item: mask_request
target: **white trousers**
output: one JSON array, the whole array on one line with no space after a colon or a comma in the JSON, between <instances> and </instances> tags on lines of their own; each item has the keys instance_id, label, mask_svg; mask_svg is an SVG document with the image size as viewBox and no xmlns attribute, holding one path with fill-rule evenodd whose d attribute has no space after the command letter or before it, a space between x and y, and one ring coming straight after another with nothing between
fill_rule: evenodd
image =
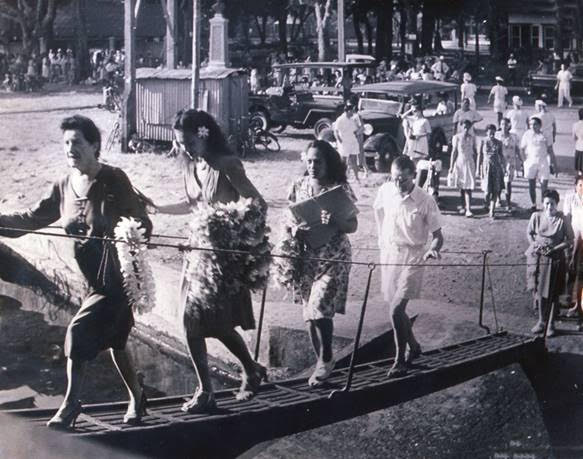
<instances>
[{"instance_id":1,"label":"white trousers","mask_svg":"<svg viewBox=\"0 0 583 459\"><path fill-rule=\"evenodd\" d=\"M558 107L562 107L563 103L563 99L566 99L569 104L570 107L573 103L570 93L570 85L559 85L558 90Z\"/></svg>"}]
</instances>

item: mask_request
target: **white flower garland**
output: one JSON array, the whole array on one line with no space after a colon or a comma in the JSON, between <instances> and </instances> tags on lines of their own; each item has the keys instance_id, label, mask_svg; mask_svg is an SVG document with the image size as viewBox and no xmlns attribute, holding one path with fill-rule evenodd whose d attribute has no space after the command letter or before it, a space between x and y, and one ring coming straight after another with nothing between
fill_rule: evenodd
<instances>
[{"instance_id":1,"label":"white flower garland","mask_svg":"<svg viewBox=\"0 0 583 459\"><path fill-rule=\"evenodd\" d=\"M266 225L266 214L264 208L256 201L249 198L234 202L200 206L194 214L191 224L192 231L189 243L192 247L207 249L220 249L240 251L244 253L232 253L208 250L190 250L186 255L188 266L185 275L190 284L188 296L190 301L197 302L202 308L212 308L216 299L224 292L236 292L244 287L254 291L266 288L271 258L270 254L272 246L269 241L269 229Z\"/></svg>"},{"instance_id":2,"label":"white flower garland","mask_svg":"<svg viewBox=\"0 0 583 459\"><path fill-rule=\"evenodd\" d=\"M155 284L152 271L146 256L147 247L144 243L146 242L145 233L145 229L141 227L141 222L133 218L122 217L114 230L116 241L115 245L120 263L120 268L123 278L123 282L130 304L138 314L144 314L150 312L153 308L155 304Z\"/></svg>"}]
</instances>

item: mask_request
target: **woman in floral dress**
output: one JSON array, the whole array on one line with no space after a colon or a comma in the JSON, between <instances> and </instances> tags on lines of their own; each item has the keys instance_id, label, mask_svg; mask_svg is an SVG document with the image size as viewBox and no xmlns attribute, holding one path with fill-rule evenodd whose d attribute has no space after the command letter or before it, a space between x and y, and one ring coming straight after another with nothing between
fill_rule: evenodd
<instances>
[{"instance_id":1,"label":"woman in floral dress","mask_svg":"<svg viewBox=\"0 0 583 459\"><path fill-rule=\"evenodd\" d=\"M190 262L185 258L181 282L181 302L186 340L200 385L191 399L182 406L183 412L196 413L212 411L216 406L207 360L206 337L213 337L221 341L240 361L243 367L243 381L236 399L245 400L252 398L258 390L262 380L266 378L266 368L253 360L241 335L234 328L239 326L246 331L255 327L250 291L246 288L222 291L211 304L203 298L191 298L191 281L188 276ZM262 197L246 175L241 161L233 155L219 126L212 116L201 110L178 111L173 125L176 147L181 153L182 167L186 201L158 207L158 211L171 214L181 214L196 213L199 206L236 202L241 198L254 198L265 212L267 207Z\"/></svg>"},{"instance_id":2,"label":"woman in floral dress","mask_svg":"<svg viewBox=\"0 0 583 459\"><path fill-rule=\"evenodd\" d=\"M538 322L532 329L533 333L543 333L545 329L545 321L549 319L549 327L546 333L548 337L555 335L554 324L554 317L550 317L553 302L558 302L559 295L563 293L565 286L566 262L565 249L572 247L574 237L572 228L567 218L558 210L559 194L556 190L550 189L543 193L543 210L532 214L528 225L527 236L530 245L525 253L527 260L527 289L533 292L533 299L539 314Z\"/></svg>"},{"instance_id":3,"label":"woman in floral dress","mask_svg":"<svg viewBox=\"0 0 583 459\"><path fill-rule=\"evenodd\" d=\"M496 132L495 137L502 142L502 150L506 163L504 178L506 190L507 211L512 211L511 197L512 191L512 184L515 173L521 160L520 153L520 140L516 134L510 132L511 126L511 122L509 118L503 118L500 123L500 131Z\"/></svg>"},{"instance_id":4,"label":"woman in floral dress","mask_svg":"<svg viewBox=\"0 0 583 459\"><path fill-rule=\"evenodd\" d=\"M465 213L465 217L473 217L471 210L471 202L472 192L475 187L476 163L475 159L477 154L476 145L476 138L472 131L472 122L466 119L463 123L463 131L452 138L452 153L449 172L453 177L454 186L457 186L460 190L462 204L460 207L460 214Z\"/></svg>"},{"instance_id":5,"label":"woman in floral dress","mask_svg":"<svg viewBox=\"0 0 583 459\"><path fill-rule=\"evenodd\" d=\"M495 138L496 126L490 123L486 128L487 137L482 140L478 154L478 169L480 173L482 191L485 193L485 201L489 208L489 215L493 220L495 217L494 213L497 201L499 200L501 192L504 188L504 173L506 166L506 162L503 153L502 142Z\"/></svg>"},{"instance_id":6,"label":"woman in floral dress","mask_svg":"<svg viewBox=\"0 0 583 459\"><path fill-rule=\"evenodd\" d=\"M318 226L310 228L295 221L291 224L291 232L301 243L304 257L338 260L340 262L306 260L303 264L297 288L303 307L303 316L307 324L311 339L317 358L316 368L309 380L309 386L318 386L328 378L334 368L335 361L332 355L333 317L336 312L343 314L345 310L350 267L351 256L351 246L347 234L355 232L357 228L356 211L348 215L335 215L323 210L321 214L321 223L334 229L332 236L321 247L311 247L307 242L309 232L319 230ZM351 200L356 202L356 197L347 182L346 168L336 150L325 141L317 140L308 145L306 152L306 174L292 185L288 198L291 203L295 203L312 198L333 188L340 185Z\"/></svg>"}]
</instances>

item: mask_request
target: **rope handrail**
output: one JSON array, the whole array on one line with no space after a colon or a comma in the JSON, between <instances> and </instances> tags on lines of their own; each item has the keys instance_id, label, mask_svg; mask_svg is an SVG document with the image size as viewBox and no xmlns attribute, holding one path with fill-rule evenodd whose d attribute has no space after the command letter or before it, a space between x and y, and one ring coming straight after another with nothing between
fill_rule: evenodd
<instances>
[{"instance_id":1,"label":"rope handrail","mask_svg":"<svg viewBox=\"0 0 583 459\"><path fill-rule=\"evenodd\" d=\"M271 253L270 256L274 258L294 259L298 260L324 262L355 265L368 267L372 264L380 267L399 266L406 267L410 266L423 267L482 267L484 263L373 263L369 261L352 261L329 258L313 257L289 255L278 253ZM120 243L131 244L127 241L110 237L105 237L65 234L35 230L15 228L0 226L0 230L16 232L27 234L33 234L41 236L56 237L81 240L95 240L110 243ZM182 251L202 251L220 253L225 253L233 255L249 255L249 251L230 249L199 247L186 244L156 243L150 241L142 243L150 248L172 248ZM489 267L518 267L535 266L537 263L489 263ZM541 266L547 264L551 263L542 263Z\"/></svg>"}]
</instances>

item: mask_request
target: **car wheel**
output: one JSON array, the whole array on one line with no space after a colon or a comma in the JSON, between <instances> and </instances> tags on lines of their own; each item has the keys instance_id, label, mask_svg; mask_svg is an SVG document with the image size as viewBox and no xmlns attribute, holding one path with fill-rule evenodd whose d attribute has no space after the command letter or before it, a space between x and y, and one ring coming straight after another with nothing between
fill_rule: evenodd
<instances>
[{"instance_id":1,"label":"car wheel","mask_svg":"<svg viewBox=\"0 0 583 459\"><path fill-rule=\"evenodd\" d=\"M438 134L434 136L431 140L431 147L432 157L442 160L443 164L449 166L449 156L443 152L443 147L448 144L443 133L439 132Z\"/></svg>"},{"instance_id":2,"label":"car wheel","mask_svg":"<svg viewBox=\"0 0 583 459\"><path fill-rule=\"evenodd\" d=\"M267 114L263 111L256 111L251 114L249 122L251 128L259 128L263 130L267 130L269 126L269 120Z\"/></svg>"},{"instance_id":3,"label":"car wheel","mask_svg":"<svg viewBox=\"0 0 583 459\"><path fill-rule=\"evenodd\" d=\"M333 121L328 118L321 118L316 122L314 126L314 130L316 138L319 138L320 135L323 130L332 128Z\"/></svg>"},{"instance_id":4,"label":"car wheel","mask_svg":"<svg viewBox=\"0 0 583 459\"><path fill-rule=\"evenodd\" d=\"M400 155L399 154L395 141L390 138L386 138L381 144L378 153L377 158L375 158L375 167L378 172L389 172L390 170L393 159Z\"/></svg>"},{"instance_id":5,"label":"car wheel","mask_svg":"<svg viewBox=\"0 0 583 459\"><path fill-rule=\"evenodd\" d=\"M272 128L271 127L271 131L277 134L283 133L287 126L286 124L280 124L282 125L277 125Z\"/></svg>"}]
</instances>

